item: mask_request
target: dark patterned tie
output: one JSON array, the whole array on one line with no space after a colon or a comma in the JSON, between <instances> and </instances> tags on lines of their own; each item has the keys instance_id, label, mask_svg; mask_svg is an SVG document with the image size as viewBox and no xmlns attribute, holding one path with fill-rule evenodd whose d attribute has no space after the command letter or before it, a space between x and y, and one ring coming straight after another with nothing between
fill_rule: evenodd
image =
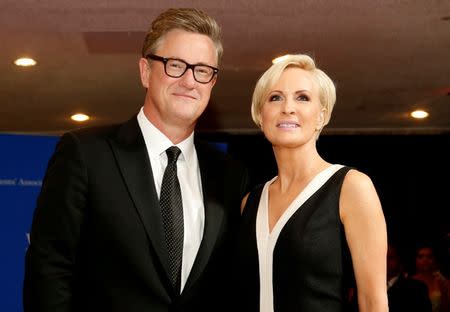
<instances>
[{"instance_id":1,"label":"dark patterned tie","mask_svg":"<svg viewBox=\"0 0 450 312\"><path fill-rule=\"evenodd\" d=\"M184 229L183 214L182 199L179 181L177 175L177 167L176 162L181 152L179 148L174 145L166 150L168 161L163 177L160 196L160 206L165 234L169 260L169 270L170 278L175 290L179 293L180 289L181 269L183 246Z\"/></svg>"}]
</instances>

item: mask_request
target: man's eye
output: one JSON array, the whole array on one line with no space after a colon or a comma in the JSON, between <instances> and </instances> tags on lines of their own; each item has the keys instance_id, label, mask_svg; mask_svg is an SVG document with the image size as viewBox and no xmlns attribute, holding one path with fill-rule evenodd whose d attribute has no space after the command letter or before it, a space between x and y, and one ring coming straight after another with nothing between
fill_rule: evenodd
<instances>
[{"instance_id":1,"label":"man's eye","mask_svg":"<svg viewBox=\"0 0 450 312\"><path fill-rule=\"evenodd\" d=\"M196 73L203 75L209 75L211 73L211 69L210 69L207 67L196 67L195 69Z\"/></svg>"},{"instance_id":2,"label":"man's eye","mask_svg":"<svg viewBox=\"0 0 450 312\"><path fill-rule=\"evenodd\" d=\"M183 63L179 62L171 62L168 64L171 68L176 69L183 69L185 65Z\"/></svg>"}]
</instances>

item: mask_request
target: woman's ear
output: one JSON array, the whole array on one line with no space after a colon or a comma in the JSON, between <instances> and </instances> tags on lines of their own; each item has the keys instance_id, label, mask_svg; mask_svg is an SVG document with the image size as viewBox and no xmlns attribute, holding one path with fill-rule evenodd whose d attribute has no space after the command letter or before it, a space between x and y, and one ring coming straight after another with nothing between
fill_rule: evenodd
<instances>
[{"instance_id":1,"label":"woman's ear","mask_svg":"<svg viewBox=\"0 0 450 312\"><path fill-rule=\"evenodd\" d=\"M316 130L320 130L324 127L325 117L326 109L324 108L322 108L317 119Z\"/></svg>"},{"instance_id":2,"label":"woman's ear","mask_svg":"<svg viewBox=\"0 0 450 312\"><path fill-rule=\"evenodd\" d=\"M149 84L149 81L150 67L147 59L143 58L140 58L139 62L140 76L143 87L147 89Z\"/></svg>"}]
</instances>

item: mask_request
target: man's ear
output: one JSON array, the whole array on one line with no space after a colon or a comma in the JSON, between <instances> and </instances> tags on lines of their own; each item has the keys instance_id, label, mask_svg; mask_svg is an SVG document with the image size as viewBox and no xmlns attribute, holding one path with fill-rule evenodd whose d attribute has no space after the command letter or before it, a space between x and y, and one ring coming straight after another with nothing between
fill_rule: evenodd
<instances>
[{"instance_id":1,"label":"man's ear","mask_svg":"<svg viewBox=\"0 0 450 312\"><path fill-rule=\"evenodd\" d=\"M211 83L211 87L213 87L217 81L218 75L217 77L217 73L213 78L211 82L209 83Z\"/></svg>"},{"instance_id":2,"label":"man's ear","mask_svg":"<svg viewBox=\"0 0 450 312\"><path fill-rule=\"evenodd\" d=\"M143 87L147 89L149 84L150 67L147 59L143 58L140 58L139 62L140 76Z\"/></svg>"}]
</instances>

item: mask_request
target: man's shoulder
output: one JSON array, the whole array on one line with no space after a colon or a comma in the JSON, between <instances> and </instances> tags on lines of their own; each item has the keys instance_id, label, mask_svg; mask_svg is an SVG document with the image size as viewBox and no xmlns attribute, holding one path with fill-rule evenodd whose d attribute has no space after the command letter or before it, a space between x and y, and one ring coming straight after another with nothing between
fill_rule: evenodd
<instances>
[{"instance_id":1,"label":"man's shoulder","mask_svg":"<svg viewBox=\"0 0 450 312\"><path fill-rule=\"evenodd\" d=\"M117 141L121 142L132 136L137 137L137 134L129 135L129 133L136 133L136 130L128 130L133 123L131 118L128 122L108 125L86 127L75 129L64 133L59 140L57 145L57 149L62 150L68 150L81 151L93 153L102 152L109 146L111 141ZM124 140L121 135L126 138Z\"/></svg>"},{"instance_id":2,"label":"man's shoulder","mask_svg":"<svg viewBox=\"0 0 450 312\"><path fill-rule=\"evenodd\" d=\"M428 289L426 284L422 281L412 278L408 278L405 280L407 280L411 288L412 287L413 287L417 289L424 290L428 291L426 290Z\"/></svg>"},{"instance_id":3,"label":"man's shoulder","mask_svg":"<svg viewBox=\"0 0 450 312\"><path fill-rule=\"evenodd\" d=\"M112 125L107 125L87 127L76 129L65 133L64 135L74 136L80 140L89 140L103 138L111 136L111 134L115 133L120 126L120 124L110 124Z\"/></svg>"},{"instance_id":4,"label":"man's shoulder","mask_svg":"<svg viewBox=\"0 0 450 312\"><path fill-rule=\"evenodd\" d=\"M406 278L399 279L398 283L402 288L406 288L412 292L427 292L427 287L425 283L419 280L409 277L404 277Z\"/></svg>"},{"instance_id":5,"label":"man's shoulder","mask_svg":"<svg viewBox=\"0 0 450 312\"><path fill-rule=\"evenodd\" d=\"M93 126L80 128L73 130L64 133L62 137L67 139L76 141L82 143L90 143L95 142L104 141L110 138L115 139L121 135L130 136L127 134L131 133L135 134L138 127L137 119L134 117L127 121L120 123L97 126Z\"/></svg>"}]
</instances>

